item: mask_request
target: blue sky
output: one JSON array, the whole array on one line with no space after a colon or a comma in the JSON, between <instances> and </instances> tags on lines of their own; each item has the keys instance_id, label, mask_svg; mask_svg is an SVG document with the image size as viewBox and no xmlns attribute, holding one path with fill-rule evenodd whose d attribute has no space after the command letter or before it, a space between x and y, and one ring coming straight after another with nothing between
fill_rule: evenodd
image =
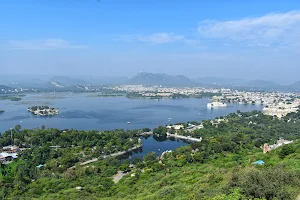
<instances>
[{"instance_id":1,"label":"blue sky","mask_svg":"<svg viewBox=\"0 0 300 200\"><path fill-rule=\"evenodd\" d=\"M209 76L226 77L239 77L247 79L264 79L284 83L299 81L300 67L300 2L296 1L256 0L249 1L219 0L202 1L196 0L84 0L0 0L0 69L2 74L31 74L92 75L105 76L118 75L131 76L140 71L155 72L173 74L183 74L192 78Z\"/></svg>"}]
</instances>

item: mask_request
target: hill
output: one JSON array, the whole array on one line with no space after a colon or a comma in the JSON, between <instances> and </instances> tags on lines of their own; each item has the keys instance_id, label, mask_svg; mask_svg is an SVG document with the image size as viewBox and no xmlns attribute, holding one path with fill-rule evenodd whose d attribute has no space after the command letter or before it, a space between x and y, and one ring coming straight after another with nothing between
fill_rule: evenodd
<instances>
[{"instance_id":1,"label":"hill","mask_svg":"<svg viewBox=\"0 0 300 200\"><path fill-rule=\"evenodd\" d=\"M8 86L2 85L0 85L0 91L5 90L12 90L13 88Z\"/></svg>"},{"instance_id":2,"label":"hill","mask_svg":"<svg viewBox=\"0 0 300 200\"><path fill-rule=\"evenodd\" d=\"M236 200L251 199L263 200L280 199L295 199L299 198L300 181L300 168L299 113L295 113L282 120L265 115L257 110L246 113L232 113L226 116L226 120L216 126L208 120L203 121L204 128L193 131L192 136L202 136L203 140L165 153L160 158L153 152L146 153L142 161L139 157L133 160L121 160L117 157L106 157L121 151L125 151L139 144L139 136L140 130L131 130L117 129L113 131L97 131L61 130L53 128L48 129L44 127L31 130L23 129L13 130L15 145L21 145L25 148L15 161L0 165L0 199L135 199L209 199L213 200L226 199ZM273 144L281 137L293 141L292 143L283 145L267 153L263 153L262 146L266 143ZM10 132L9 130L0 135L0 147L10 145ZM152 130L161 136L166 134L163 126ZM113 182L116 174L121 175L121 180ZM100 159L92 162L86 162L97 157ZM159 141L158 135L152 135ZM179 134L185 134L182 129ZM56 144L55 148L49 146Z\"/></svg>"},{"instance_id":3,"label":"hill","mask_svg":"<svg viewBox=\"0 0 300 200\"><path fill-rule=\"evenodd\" d=\"M54 82L62 86L67 87L77 85L84 85L88 83L84 80L76 79L65 76L54 76L56 77L52 77L49 81L50 83Z\"/></svg>"},{"instance_id":4,"label":"hill","mask_svg":"<svg viewBox=\"0 0 300 200\"><path fill-rule=\"evenodd\" d=\"M300 81L297 82L288 86L290 88L295 90L300 91Z\"/></svg>"},{"instance_id":5,"label":"hill","mask_svg":"<svg viewBox=\"0 0 300 200\"><path fill-rule=\"evenodd\" d=\"M283 86L280 85L270 81L260 80L252 80L254 81L250 81L245 84L247 86L251 87L266 88L270 89L275 88L279 88Z\"/></svg>"},{"instance_id":6,"label":"hill","mask_svg":"<svg viewBox=\"0 0 300 200\"><path fill-rule=\"evenodd\" d=\"M11 91L15 89L15 88L10 87L5 85L0 85L0 94L5 94L10 93L9 90L11 90Z\"/></svg>"},{"instance_id":7,"label":"hill","mask_svg":"<svg viewBox=\"0 0 300 200\"><path fill-rule=\"evenodd\" d=\"M115 85L126 84L126 83L128 80L128 78L124 76L83 76L85 77L80 77L84 80L89 84L94 85Z\"/></svg>"},{"instance_id":8,"label":"hill","mask_svg":"<svg viewBox=\"0 0 300 200\"><path fill-rule=\"evenodd\" d=\"M200 84L210 86L214 85L221 86L230 86L241 85L245 84L246 81L242 79L233 78L229 78L211 77L205 77L203 78L197 78L195 81Z\"/></svg>"},{"instance_id":9,"label":"hill","mask_svg":"<svg viewBox=\"0 0 300 200\"><path fill-rule=\"evenodd\" d=\"M127 83L130 84L152 85L156 85L175 86L180 86L195 85L195 82L188 78L188 77L181 75L174 76L165 74L156 73L152 73L140 72L129 80Z\"/></svg>"},{"instance_id":10,"label":"hill","mask_svg":"<svg viewBox=\"0 0 300 200\"><path fill-rule=\"evenodd\" d=\"M0 84L9 86L14 88L37 87L38 87L47 83L47 80L51 78L51 76L47 75L1 75L0 78Z\"/></svg>"}]
</instances>

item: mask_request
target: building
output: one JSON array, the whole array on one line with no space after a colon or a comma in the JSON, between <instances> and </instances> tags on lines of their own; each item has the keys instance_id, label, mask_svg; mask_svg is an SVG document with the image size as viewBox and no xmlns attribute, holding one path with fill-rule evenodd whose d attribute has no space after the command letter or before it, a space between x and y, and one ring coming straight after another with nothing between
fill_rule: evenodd
<instances>
[{"instance_id":1,"label":"building","mask_svg":"<svg viewBox=\"0 0 300 200\"><path fill-rule=\"evenodd\" d=\"M18 158L17 153L11 153L3 152L1 153L0 154L0 163L6 164L6 163L11 161L17 158L17 156Z\"/></svg>"},{"instance_id":2,"label":"building","mask_svg":"<svg viewBox=\"0 0 300 200\"><path fill-rule=\"evenodd\" d=\"M192 132L198 129L200 129L204 128L203 124L197 125L189 124L187 128L185 130L189 132Z\"/></svg>"},{"instance_id":3,"label":"building","mask_svg":"<svg viewBox=\"0 0 300 200\"><path fill-rule=\"evenodd\" d=\"M266 142L264 145L263 149L263 153L266 153L279 147L283 145L292 143L293 141L286 140L282 138L278 139L280 140L277 140L276 144L270 145L269 146Z\"/></svg>"},{"instance_id":4,"label":"building","mask_svg":"<svg viewBox=\"0 0 300 200\"><path fill-rule=\"evenodd\" d=\"M222 122L226 123L229 121L226 119L214 119L216 120L211 120L210 123L214 126L218 127L218 125Z\"/></svg>"},{"instance_id":5,"label":"building","mask_svg":"<svg viewBox=\"0 0 300 200\"><path fill-rule=\"evenodd\" d=\"M290 113L297 112L298 112L300 104L300 101L296 99L292 102L283 102L275 103L268 105L263 109L263 113L267 115L276 116L279 118L281 118L285 116Z\"/></svg>"},{"instance_id":6,"label":"building","mask_svg":"<svg viewBox=\"0 0 300 200\"><path fill-rule=\"evenodd\" d=\"M184 129L184 126L182 125L174 125L170 126L170 125L165 128L170 129L179 130Z\"/></svg>"},{"instance_id":7,"label":"building","mask_svg":"<svg viewBox=\"0 0 300 200\"><path fill-rule=\"evenodd\" d=\"M2 152L12 153L16 153L20 151L19 147L14 145L8 145L10 146L6 146L2 148Z\"/></svg>"},{"instance_id":8,"label":"building","mask_svg":"<svg viewBox=\"0 0 300 200\"><path fill-rule=\"evenodd\" d=\"M0 155L0 163L6 164L8 162L12 161L18 157L18 153L20 150L18 146L12 145L7 146L3 147L0 151L1 152Z\"/></svg>"}]
</instances>

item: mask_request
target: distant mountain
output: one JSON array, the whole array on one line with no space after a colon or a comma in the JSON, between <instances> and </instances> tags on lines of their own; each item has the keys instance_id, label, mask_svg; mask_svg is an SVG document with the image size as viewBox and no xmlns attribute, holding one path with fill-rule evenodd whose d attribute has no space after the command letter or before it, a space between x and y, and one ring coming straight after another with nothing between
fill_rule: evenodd
<instances>
[{"instance_id":1,"label":"distant mountain","mask_svg":"<svg viewBox=\"0 0 300 200\"><path fill-rule=\"evenodd\" d=\"M81 77L81 78L89 83L89 84L94 85L115 85L126 84L126 83L128 80L128 78L124 76L91 76L84 76L86 77Z\"/></svg>"},{"instance_id":2,"label":"distant mountain","mask_svg":"<svg viewBox=\"0 0 300 200\"><path fill-rule=\"evenodd\" d=\"M0 94L4 94L9 93L8 90L12 90L16 89L5 85L0 85Z\"/></svg>"},{"instance_id":3,"label":"distant mountain","mask_svg":"<svg viewBox=\"0 0 300 200\"><path fill-rule=\"evenodd\" d=\"M291 87L284 86L273 82L272 81L260 80L253 80L249 81L241 79L235 78L226 78L210 77L206 77L204 78L200 78L196 79L196 82L201 84L202 85L206 86L219 87L228 87L238 89L244 89L249 90L247 89L273 90L286 90Z\"/></svg>"},{"instance_id":4,"label":"distant mountain","mask_svg":"<svg viewBox=\"0 0 300 200\"><path fill-rule=\"evenodd\" d=\"M70 89L75 90L79 88L83 88L86 86L116 85L132 84L151 85L176 86L194 86L217 87L215 88L225 87L234 89L249 90L268 90L291 91L300 91L300 81L290 85L281 85L270 81L260 80L254 80L250 81L237 78L204 77L193 80L183 75L179 75L175 76L161 73L153 73L141 72L130 78L130 79L124 76L110 76L84 75L62 76L40 75L0 75L0 91L24 88L38 88L48 90L60 90Z\"/></svg>"},{"instance_id":5,"label":"distant mountain","mask_svg":"<svg viewBox=\"0 0 300 200\"><path fill-rule=\"evenodd\" d=\"M210 86L214 85L221 86L230 86L241 85L245 84L246 81L242 79L232 78L228 78L210 77L204 77L202 78L197 78L195 81L200 84Z\"/></svg>"},{"instance_id":6,"label":"distant mountain","mask_svg":"<svg viewBox=\"0 0 300 200\"><path fill-rule=\"evenodd\" d=\"M298 91L300 91L300 81L297 82L288 86L289 88L294 89Z\"/></svg>"},{"instance_id":7,"label":"distant mountain","mask_svg":"<svg viewBox=\"0 0 300 200\"><path fill-rule=\"evenodd\" d=\"M12 90L13 88L8 86L2 85L0 85L0 91L5 90Z\"/></svg>"},{"instance_id":8,"label":"distant mountain","mask_svg":"<svg viewBox=\"0 0 300 200\"><path fill-rule=\"evenodd\" d=\"M250 81L245 84L245 86L256 88L262 88L271 89L275 89L282 88L282 86L273 82L269 81L261 80L252 80L254 81Z\"/></svg>"},{"instance_id":9,"label":"distant mountain","mask_svg":"<svg viewBox=\"0 0 300 200\"><path fill-rule=\"evenodd\" d=\"M76 79L65 76L54 76L56 77L52 77L49 81L50 84L53 85L59 85L65 87L67 87L77 85L84 85L89 84L84 80Z\"/></svg>"},{"instance_id":10,"label":"distant mountain","mask_svg":"<svg viewBox=\"0 0 300 200\"><path fill-rule=\"evenodd\" d=\"M38 87L47 83L47 80L52 76L44 75L0 75L0 84L2 85L6 85L15 88L34 87Z\"/></svg>"},{"instance_id":11,"label":"distant mountain","mask_svg":"<svg viewBox=\"0 0 300 200\"><path fill-rule=\"evenodd\" d=\"M165 74L155 73L151 73L141 72L139 73L130 79L129 79L127 83L129 84L133 84L152 85L156 85L175 86L180 86L195 85L195 82L185 76L181 75L174 76Z\"/></svg>"}]
</instances>

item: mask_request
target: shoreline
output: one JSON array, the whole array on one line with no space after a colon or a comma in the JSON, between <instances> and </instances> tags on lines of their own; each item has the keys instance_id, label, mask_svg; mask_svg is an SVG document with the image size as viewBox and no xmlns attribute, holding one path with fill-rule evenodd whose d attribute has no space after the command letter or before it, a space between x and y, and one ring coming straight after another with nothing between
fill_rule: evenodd
<instances>
[{"instance_id":1,"label":"shoreline","mask_svg":"<svg viewBox=\"0 0 300 200\"><path fill-rule=\"evenodd\" d=\"M142 146L144 145L140 144L135 146L131 148L130 148L127 150L121 151L107 155L99 156L101 157L91 159L81 163L78 163L82 166L85 165L105 159L111 157L116 157L121 156L125 154L141 148L142 148ZM76 168L76 166L72 166L72 167L69 168L71 169Z\"/></svg>"}]
</instances>

